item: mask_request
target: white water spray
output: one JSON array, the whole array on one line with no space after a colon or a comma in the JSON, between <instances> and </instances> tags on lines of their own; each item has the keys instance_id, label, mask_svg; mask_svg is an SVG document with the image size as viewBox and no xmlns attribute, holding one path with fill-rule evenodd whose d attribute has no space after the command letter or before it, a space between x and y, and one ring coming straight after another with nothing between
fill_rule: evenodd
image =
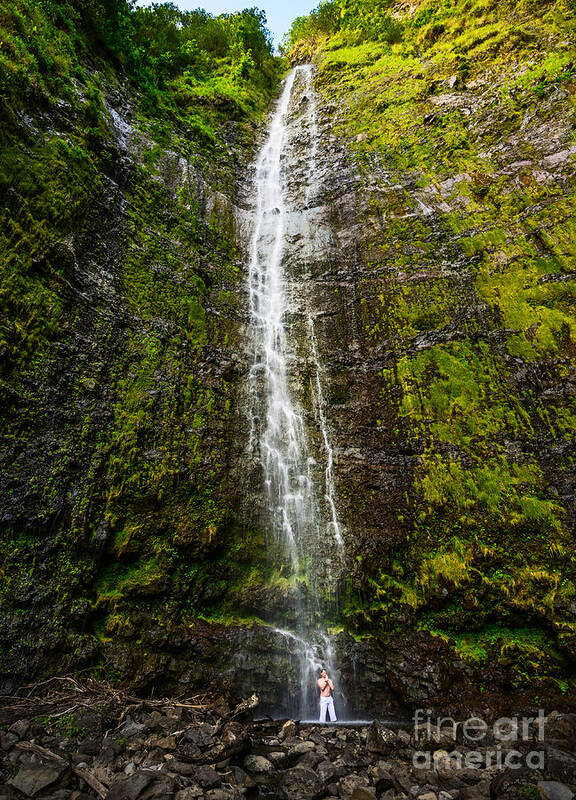
<instances>
[{"instance_id":1,"label":"white water spray","mask_svg":"<svg viewBox=\"0 0 576 800\"><path fill-rule=\"evenodd\" d=\"M340 680L334 649L333 637L325 633L318 632L313 640L309 636L305 637L286 630L278 628L274 631L286 640L288 650L294 653L299 669L299 694L291 706L298 711L298 716L303 720L312 720L317 716L318 704L318 691L316 682L321 668L325 668L338 689ZM339 705L338 712L340 719L344 718L346 706L346 698L340 689L338 696Z\"/></svg>"}]
</instances>

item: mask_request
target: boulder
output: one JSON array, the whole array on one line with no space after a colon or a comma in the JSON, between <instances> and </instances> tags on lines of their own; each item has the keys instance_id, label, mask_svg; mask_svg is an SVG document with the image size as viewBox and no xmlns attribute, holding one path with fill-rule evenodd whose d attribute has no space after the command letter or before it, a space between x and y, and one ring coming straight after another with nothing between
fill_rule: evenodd
<instances>
[{"instance_id":1,"label":"boulder","mask_svg":"<svg viewBox=\"0 0 576 800\"><path fill-rule=\"evenodd\" d=\"M175 750L177 746L175 737L172 734L167 736L163 736L158 738L156 742L156 746L163 750L171 751Z\"/></svg>"},{"instance_id":2,"label":"boulder","mask_svg":"<svg viewBox=\"0 0 576 800\"><path fill-rule=\"evenodd\" d=\"M0 731L0 749L7 751L11 749L18 741L18 736L13 733L5 733L4 731Z\"/></svg>"},{"instance_id":3,"label":"boulder","mask_svg":"<svg viewBox=\"0 0 576 800\"><path fill-rule=\"evenodd\" d=\"M325 784L328 784L344 776L344 771L341 767L337 767L330 761L326 760L319 763L316 768L317 773Z\"/></svg>"},{"instance_id":4,"label":"boulder","mask_svg":"<svg viewBox=\"0 0 576 800\"><path fill-rule=\"evenodd\" d=\"M78 752L85 755L96 756L100 751L100 741L96 738L87 738L80 743L78 748Z\"/></svg>"},{"instance_id":5,"label":"boulder","mask_svg":"<svg viewBox=\"0 0 576 800\"><path fill-rule=\"evenodd\" d=\"M27 797L34 797L48 788L64 781L69 771L68 765L63 761L46 759L42 764L31 760L27 760L23 762L15 776L8 781L8 784L16 789Z\"/></svg>"},{"instance_id":6,"label":"boulder","mask_svg":"<svg viewBox=\"0 0 576 800\"><path fill-rule=\"evenodd\" d=\"M319 763L321 763L325 758L313 751L310 751L302 756L297 760L296 765L308 768L315 770Z\"/></svg>"},{"instance_id":7,"label":"boulder","mask_svg":"<svg viewBox=\"0 0 576 800\"><path fill-rule=\"evenodd\" d=\"M570 784L576 784L576 757L571 754L553 747L545 746L545 769L546 777L550 778L555 781Z\"/></svg>"},{"instance_id":8,"label":"boulder","mask_svg":"<svg viewBox=\"0 0 576 800\"><path fill-rule=\"evenodd\" d=\"M157 777L139 796L138 800L169 800L173 797L174 789L174 785L172 779L166 774L157 773Z\"/></svg>"},{"instance_id":9,"label":"boulder","mask_svg":"<svg viewBox=\"0 0 576 800\"><path fill-rule=\"evenodd\" d=\"M181 790L176 793L174 800L199 800L205 796L204 790L198 785L192 785Z\"/></svg>"},{"instance_id":10,"label":"boulder","mask_svg":"<svg viewBox=\"0 0 576 800\"><path fill-rule=\"evenodd\" d=\"M126 738L132 738L130 737L138 736L146 731L146 725L142 723L138 723L132 720L128 719L123 724L120 728L118 732L121 737Z\"/></svg>"},{"instance_id":11,"label":"boulder","mask_svg":"<svg viewBox=\"0 0 576 800\"><path fill-rule=\"evenodd\" d=\"M229 766L222 776L224 782L239 788L251 788L255 786L255 782L244 770L237 766Z\"/></svg>"},{"instance_id":12,"label":"boulder","mask_svg":"<svg viewBox=\"0 0 576 800\"><path fill-rule=\"evenodd\" d=\"M323 790L323 783L317 774L312 770L299 766L286 770L282 776L279 784L280 796L286 800L314 800L319 797Z\"/></svg>"},{"instance_id":13,"label":"boulder","mask_svg":"<svg viewBox=\"0 0 576 800\"><path fill-rule=\"evenodd\" d=\"M386 727L380 722L376 720L371 725L368 732L366 746L369 752L387 755L398 747L398 741L396 733L392 730Z\"/></svg>"},{"instance_id":14,"label":"boulder","mask_svg":"<svg viewBox=\"0 0 576 800\"><path fill-rule=\"evenodd\" d=\"M492 778L489 789L489 793L492 800L496 800L496 798L505 798L508 800L527 794L524 790L526 786L534 786L538 780L542 779L542 775L536 770L525 768L507 769L498 773Z\"/></svg>"},{"instance_id":15,"label":"boulder","mask_svg":"<svg viewBox=\"0 0 576 800\"><path fill-rule=\"evenodd\" d=\"M350 800L376 800L376 795L375 790L371 787L357 786L353 791L351 797L350 795Z\"/></svg>"},{"instance_id":16,"label":"boulder","mask_svg":"<svg viewBox=\"0 0 576 800\"><path fill-rule=\"evenodd\" d=\"M392 765L390 772L392 779L393 785L397 792L400 793L408 794L413 784L413 781L409 772L405 765Z\"/></svg>"},{"instance_id":17,"label":"boulder","mask_svg":"<svg viewBox=\"0 0 576 800\"><path fill-rule=\"evenodd\" d=\"M463 780L459 776L459 770L455 770L445 766L440 766L436 771L439 784L443 790L453 792L459 790L466 785Z\"/></svg>"},{"instance_id":18,"label":"boulder","mask_svg":"<svg viewBox=\"0 0 576 800\"><path fill-rule=\"evenodd\" d=\"M567 785L557 781L540 781L537 785L542 800L572 800L574 793Z\"/></svg>"},{"instance_id":19,"label":"boulder","mask_svg":"<svg viewBox=\"0 0 576 800\"><path fill-rule=\"evenodd\" d=\"M250 741L246 727L238 722L232 721L225 724L218 742L213 734L214 729L210 726L206 726L198 734L195 728L190 729L178 740L177 756L184 761L208 763L219 763L229 758L241 755L249 749ZM213 745L209 750L204 749L207 741L213 741Z\"/></svg>"},{"instance_id":20,"label":"boulder","mask_svg":"<svg viewBox=\"0 0 576 800\"><path fill-rule=\"evenodd\" d=\"M398 745L402 747L410 747L412 736L405 730L401 729L397 731L396 730L396 734Z\"/></svg>"},{"instance_id":21,"label":"boulder","mask_svg":"<svg viewBox=\"0 0 576 800\"><path fill-rule=\"evenodd\" d=\"M273 765L266 757L259 755L251 754L246 756L243 763L247 771L252 774L259 775L266 775L270 774L275 770Z\"/></svg>"},{"instance_id":22,"label":"boulder","mask_svg":"<svg viewBox=\"0 0 576 800\"><path fill-rule=\"evenodd\" d=\"M366 777L356 774L351 774L342 778L338 783L338 789L339 797L347 800L351 800L354 794L357 790L369 788L369 782Z\"/></svg>"},{"instance_id":23,"label":"boulder","mask_svg":"<svg viewBox=\"0 0 576 800\"><path fill-rule=\"evenodd\" d=\"M9 732L15 734L20 739L25 738L30 726L30 722L24 719L20 719L13 723L9 728Z\"/></svg>"},{"instance_id":24,"label":"boulder","mask_svg":"<svg viewBox=\"0 0 576 800\"><path fill-rule=\"evenodd\" d=\"M393 782L391 777L389 773L381 777L377 777L375 781L375 788L378 795L380 795L393 788Z\"/></svg>"},{"instance_id":25,"label":"boulder","mask_svg":"<svg viewBox=\"0 0 576 800\"><path fill-rule=\"evenodd\" d=\"M547 740L553 740L571 745L572 750L576 742L576 714L551 714L546 720L544 726L544 735Z\"/></svg>"},{"instance_id":26,"label":"boulder","mask_svg":"<svg viewBox=\"0 0 576 800\"><path fill-rule=\"evenodd\" d=\"M197 767L194 776L195 781L204 789L212 789L220 786L221 782L221 776L214 769L207 765L202 765Z\"/></svg>"},{"instance_id":27,"label":"boulder","mask_svg":"<svg viewBox=\"0 0 576 800\"><path fill-rule=\"evenodd\" d=\"M183 734L182 738L186 741L195 745L200 749L207 749L211 747L215 744L215 731L214 727L208 724L202 724L189 727Z\"/></svg>"},{"instance_id":28,"label":"boulder","mask_svg":"<svg viewBox=\"0 0 576 800\"><path fill-rule=\"evenodd\" d=\"M214 748L208 751L206 759L213 763L217 763L233 756L237 756L242 754L248 750L250 746L250 740L247 729L240 722L231 721L224 726L220 739L220 743Z\"/></svg>"},{"instance_id":29,"label":"boulder","mask_svg":"<svg viewBox=\"0 0 576 800\"><path fill-rule=\"evenodd\" d=\"M309 740L305 740L300 742L292 747L288 751L288 757L292 758L300 756L315 750L316 746L315 743Z\"/></svg>"},{"instance_id":30,"label":"boulder","mask_svg":"<svg viewBox=\"0 0 576 800\"><path fill-rule=\"evenodd\" d=\"M158 796L155 792L153 788L151 793L147 791L151 784L157 783L163 778L169 778L165 775L161 775L157 770L143 769L128 776L124 775L116 777L110 787L106 796L106 800L136 800L144 797L151 798Z\"/></svg>"},{"instance_id":31,"label":"boulder","mask_svg":"<svg viewBox=\"0 0 576 800\"><path fill-rule=\"evenodd\" d=\"M286 766L287 756L285 752L281 751L272 751L268 753L268 758L271 763L277 768L282 768Z\"/></svg>"},{"instance_id":32,"label":"boulder","mask_svg":"<svg viewBox=\"0 0 576 800\"><path fill-rule=\"evenodd\" d=\"M197 768L195 765L185 762L180 761L174 758L170 760L166 766L169 772L178 774L184 776L194 776L196 772Z\"/></svg>"},{"instance_id":33,"label":"boulder","mask_svg":"<svg viewBox=\"0 0 576 800\"><path fill-rule=\"evenodd\" d=\"M278 737L282 740L296 736L297 732L297 727L295 723L291 720L287 720L282 726Z\"/></svg>"}]
</instances>

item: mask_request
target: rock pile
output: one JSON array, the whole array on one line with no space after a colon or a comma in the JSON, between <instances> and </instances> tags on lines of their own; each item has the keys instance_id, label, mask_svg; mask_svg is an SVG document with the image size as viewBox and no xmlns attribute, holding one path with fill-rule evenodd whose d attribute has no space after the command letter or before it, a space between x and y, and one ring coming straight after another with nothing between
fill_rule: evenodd
<instances>
[{"instance_id":1,"label":"rock pile","mask_svg":"<svg viewBox=\"0 0 576 800\"><path fill-rule=\"evenodd\" d=\"M522 741L501 742L488 733L481 742L467 741L460 727L373 723L360 726L303 724L287 720L251 720L256 698L232 710L224 704L201 712L187 704L138 702L126 707L80 707L69 713L65 709L44 717L31 714L14 719L14 709L0 711L0 800L31 798L61 800L197 800L239 800L243 798L278 798L288 800L318 800L335 797L345 800L515 800L571 800L576 779L576 715L551 714L546 720L546 740L539 741L535 725L530 725ZM512 768L503 762L513 746L524 758L531 752L537 765ZM500 747L500 763L486 764L486 754Z\"/></svg>"}]
</instances>

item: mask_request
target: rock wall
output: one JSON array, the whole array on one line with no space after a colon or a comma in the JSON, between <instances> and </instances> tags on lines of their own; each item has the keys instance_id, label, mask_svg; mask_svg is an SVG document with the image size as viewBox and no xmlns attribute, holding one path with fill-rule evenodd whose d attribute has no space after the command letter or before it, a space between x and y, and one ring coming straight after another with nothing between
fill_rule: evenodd
<instances>
[{"instance_id":1,"label":"rock wall","mask_svg":"<svg viewBox=\"0 0 576 800\"><path fill-rule=\"evenodd\" d=\"M548 7L542 18L527 6L518 24L507 5L450 9L401 11L405 37L397 44L345 32L296 43L293 60L315 59L316 134L312 135L311 93L298 83L290 110L292 131L285 158L290 215L286 268L289 278L292 387L306 418L319 486L326 462L314 386L319 373L333 452L337 505L346 543L346 562L324 623L337 637L343 690L352 713L398 711L406 704L501 712L512 706L573 705L575 608L574 557L574 404L573 99L572 36ZM2 130L3 241L6 266L1 510L0 681L5 692L30 678L67 670L94 669L142 694L227 683L245 695L257 690L267 713L287 702L294 659L286 638L268 623L291 628L292 596L314 588L288 579L268 552L259 462L247 449L246 384L248 366L246 260L253 155L266 124L222 117L218 150L199 145L192 129L144 110L139 92L118 69L92 53L89 70L66 96L16 106ZM314 359L308 317L312 317L318 358ZM306 181L312 159L315 183Z\"/></svg>"},{"instance_id":2,"label":"rock wall","mask_svg":"<svg viewBox=\"0 0 576 800\"><path fill-rule=\"evenodd\" d=\"M556 26L560 4L552 4L538 17L528 5L515 13L509 5L422 5L397 16L403 35L388 42L352 28L293 42L292 59L315 59L323 143L326 148L332 249L317 248L311 271L320 315L316 329L321 360L327 366L327 415L333 433L336 483L348 546L348 585L344 592L341 618L348 629L378 640L390 684L398 684L396 670L411 662L414 680L406 695L435 694L434 679L425 665L423 643L434 636L440 651L451 652L452 681L481 694L497 687L502 694L572 695L574 610L572 421L574 254L569 241L574 202L572 37L568 27ZM448 680L436 686L448 698Z\"/></svg>"},{"instance_id":3,"label":"rock wall","mask_svg":"<svg viewBox=\"0 0 576 800\"><path fill-rule=\"evenodd\" d=\"M1 492L0 684L8 692L30 676L94 665L149 691L155 680L169 679L175 657L183 674L187 653L178 661L178 637L170 628L241 582L260 540L257 533L244 531L234 514L238 486L229 469L236 392L245 352L238 333L245 303L240 240L240 180L254 154L255 120L229 108L203 108L206 119L220 128L216 144L194 126L196 109L178 115L171 96L145 95L111 55L91 39L89 26L75 28L71 8L68 28L61 32L59 14L10 6L5 19L7 43L17 25L22 57L32 65L24 78L6 69L6 115L0 128L3 144L1 161L3 290ZM62 61L59 81L44 84L33 53L47 43ZM37 37L25 21L33 12Z\"/></svg>"}]
</instances>

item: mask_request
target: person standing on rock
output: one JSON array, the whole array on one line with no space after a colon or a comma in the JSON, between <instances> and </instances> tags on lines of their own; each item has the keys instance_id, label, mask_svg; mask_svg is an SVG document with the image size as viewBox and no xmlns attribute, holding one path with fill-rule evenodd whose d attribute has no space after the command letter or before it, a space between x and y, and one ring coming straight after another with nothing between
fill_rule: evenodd
<instances>
[{"instance_id":1,"label":"person standing on rock","mask_svg":"<svg viewBox=\"0 0 576 800\"><path fill-rule=\"evenodd\" d=\"M328 676L326 671L323 667L320 674L320 678L317 680L317 684L320 691L320 712L319 721L322 723L326 722L326 716L328 711L331 723L337 720L332 693L334 690L334 684Z\"/></svg>"}]
</instances>

